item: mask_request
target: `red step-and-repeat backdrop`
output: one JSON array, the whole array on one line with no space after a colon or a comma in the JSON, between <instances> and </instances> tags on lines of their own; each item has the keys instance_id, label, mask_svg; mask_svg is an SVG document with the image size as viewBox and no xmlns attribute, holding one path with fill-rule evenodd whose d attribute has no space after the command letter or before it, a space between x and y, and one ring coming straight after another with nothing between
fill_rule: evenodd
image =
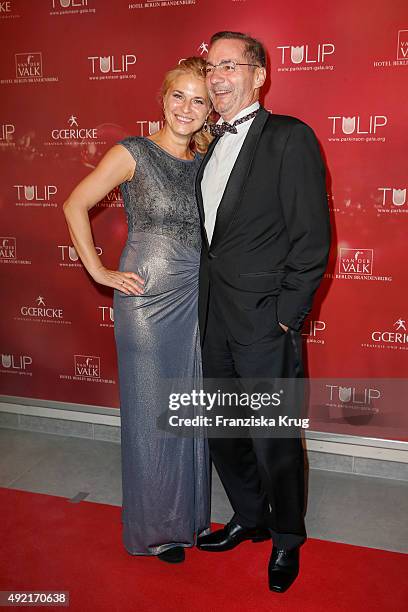
<instances>
[{"instance_id":1,"label":"red step-and-repeat backdrop","mask_svg":"<svg viewBox=\"0 0 408 612\"><path fill-rule=\"evenodd\" d=\"M158 95L163 74L183 57L206 54L211 33L221 30L245 31L265 42L268 51L270 76L261 101L272 112L300 117L316 131L328 166L328 201L332 216L333 242L329 266L303 334L307 366L310 377L327 379L324 393L313 409L323 411L321 430L346 432L402 439L404 379L408 361L407 231L408 227L406 128L408 121L408 6L405 0L345 0L340 2L266 0L43 0L0 0L0 165L0 267L2 279L1 352L0 378L2 394L118 408L119 402L111 291L92 283L72 247L61 207L76 184L94 168L108 148L127 135L149 135L159 128L162 118ZM118 187L94 208L91 214L95 243L105 265L115 269L126 238L126 220Z\"/></svg>"}]
</instances>

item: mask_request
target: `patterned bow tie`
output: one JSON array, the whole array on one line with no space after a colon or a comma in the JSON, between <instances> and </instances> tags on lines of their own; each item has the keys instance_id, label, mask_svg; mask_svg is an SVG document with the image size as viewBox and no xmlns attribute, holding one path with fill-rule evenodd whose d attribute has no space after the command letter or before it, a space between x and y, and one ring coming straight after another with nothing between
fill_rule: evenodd
<instances>
[{"instance_id":1,"label":"patterned bow tie","mask_svg":"<svg viewBox=\"0 0 408 612\"><path fill-rule=\"evenodd\" d=\"M227 131L236 135L237 131L236 126L251 119L257 115L259 108L247 115L234 121L233 124L226 122L221 123L223 124L216 124L210 125L210 131L213 136L223 136Z\"/></svg>"}]
</instances>

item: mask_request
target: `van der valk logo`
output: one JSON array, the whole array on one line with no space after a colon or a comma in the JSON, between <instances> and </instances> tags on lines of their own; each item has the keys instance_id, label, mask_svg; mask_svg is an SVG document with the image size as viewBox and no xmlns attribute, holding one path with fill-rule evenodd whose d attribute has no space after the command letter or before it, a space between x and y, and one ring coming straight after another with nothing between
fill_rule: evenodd
<instances>
[{"instance_id":1,"label":"van der valk logo","mask_svg":"<svg viewBox=\"0 0 408 612\"><path fill-rule=\"evenodd\" d=\"M354 116L329 116L328 118L331 122L332 135L342 133L346 135L355 134L375 134L388 123L388 118L384 115L377 115L363 116L356 115Z\"/></svg>"},{"instance_id":2,"label":"van der valk logo","mask_svg":"<svg viewBox=\"0 0 408 612\"><path fill-rule=\"evenodd\" d=\"M0 259L16 259L16 237L0 237Z\"/></svg>"},{"instance_id":3,"label":"van der valk logo","mask_svg":"<svg viewBox=\"0 0 408 612\"><path fill-rule=\"evenodd\" d=\"M398 33L397 59L402 60L407 60L408 58L408 30L400 30Z\"/></svg>"},{"instance_id":4,"label":"van der valk logo","mask_svg":"<svg viewBox=\"0 0 408 612\"><path fill-rule=\"evenodd\" d=\"M277 49L281 51L281 65L296 64L322 64L326 62L328 57L334 54L335 50L335 45L332 43L320 43L318 44L304 44L296 46L288 45L277 46Z\"/></svg>"},{"instance_id":5,"label":"van der valk logo","mask_svg":"<svg viewBox=\"0 0 408 612\"><path fill-rule=\"evenodd\" d=\"M42 52L30 52L28 53L19 53L15 54L16 74L16 78L24 78L41 77L43 76L42 59Z\"/></svg>"},{"instance_id":6,"label":"van der valk logo","mask_svg":"<svg viewBox=\"0 0 408 612\"><path fill-rule=\"evenodd\" d=\"M90 378L95 378L99 379L101 375L100 361L100 357L96 356L84 355L74 355L74 361L75 375Z\"/></svg>"},{"instance_id":7,"label":"van der valk logo","mask_svg":"<svg viewBox=\"0 0 408 612\"><path fill-rule=\"evenodd\" d=\"M137 63L137 58L135 54L122 54L120 55L94 56L88 56L91 66L91 74L89 77L90 80L99 80L107 78L112 79L119 79L136 78L132 67Z\"/></svg>"},{"instance_id":8,"label":"van der valk logo","mask_svg":"<svg viewBox=\"0 0 408 612\"><path fill-rule=\"evenodd\" d=\"M364 249L340 248L339 267L339 273L341 274L372 275L373 269L373 249Z\"/></svg>"}]
</instances>

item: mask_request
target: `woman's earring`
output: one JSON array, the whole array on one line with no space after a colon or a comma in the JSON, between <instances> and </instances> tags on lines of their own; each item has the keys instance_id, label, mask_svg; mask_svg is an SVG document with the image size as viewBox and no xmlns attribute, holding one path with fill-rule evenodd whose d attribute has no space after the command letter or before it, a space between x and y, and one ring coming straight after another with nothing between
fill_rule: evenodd
<instances>
[{"instance_id":1,"label":"woman's earring","mask_svg":"<svg viewBox=\"0 0 408 612\"><path fill-rule=\"evenodd\" d=\"M208 126L207 119L206 119L203 125L203 128L201 128L205 131L208 131Z\"/></svg>"}]
</instances>

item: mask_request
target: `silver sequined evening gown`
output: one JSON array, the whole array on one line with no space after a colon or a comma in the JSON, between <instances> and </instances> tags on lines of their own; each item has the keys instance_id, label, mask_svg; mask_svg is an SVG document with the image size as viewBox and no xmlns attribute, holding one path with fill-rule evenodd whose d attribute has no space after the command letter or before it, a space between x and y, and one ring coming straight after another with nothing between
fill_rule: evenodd
<instances>
[{"instance_id":1,"label":"silver sequined evening gown","mask_svg":"<svg viewBox=\"0 0 408 612\"><path fill-rule=\"evenodd\" d=\"M127 148L137 162L134 178L120 185L128 222L128 239L121 256L119 270L137 272L145 280L144 295L131 297L114 290L114 321L119 370L123 503L122 507L123 541L128 552L135 555L156 555L176 545L193 546L197 536L209 528L210 498L209 457L207 441L203 432L197 429L195 438L169 436L157 428L157 417L166 410L160 390L160 379L191 379L198 382L202 379L198 324L198 277L201 242L199 220L194 191L194 181L201 160L199 156L190 161L176 158L148 139L141 137L128 137L118 143Z\"/></svg>"}]
</instances>

